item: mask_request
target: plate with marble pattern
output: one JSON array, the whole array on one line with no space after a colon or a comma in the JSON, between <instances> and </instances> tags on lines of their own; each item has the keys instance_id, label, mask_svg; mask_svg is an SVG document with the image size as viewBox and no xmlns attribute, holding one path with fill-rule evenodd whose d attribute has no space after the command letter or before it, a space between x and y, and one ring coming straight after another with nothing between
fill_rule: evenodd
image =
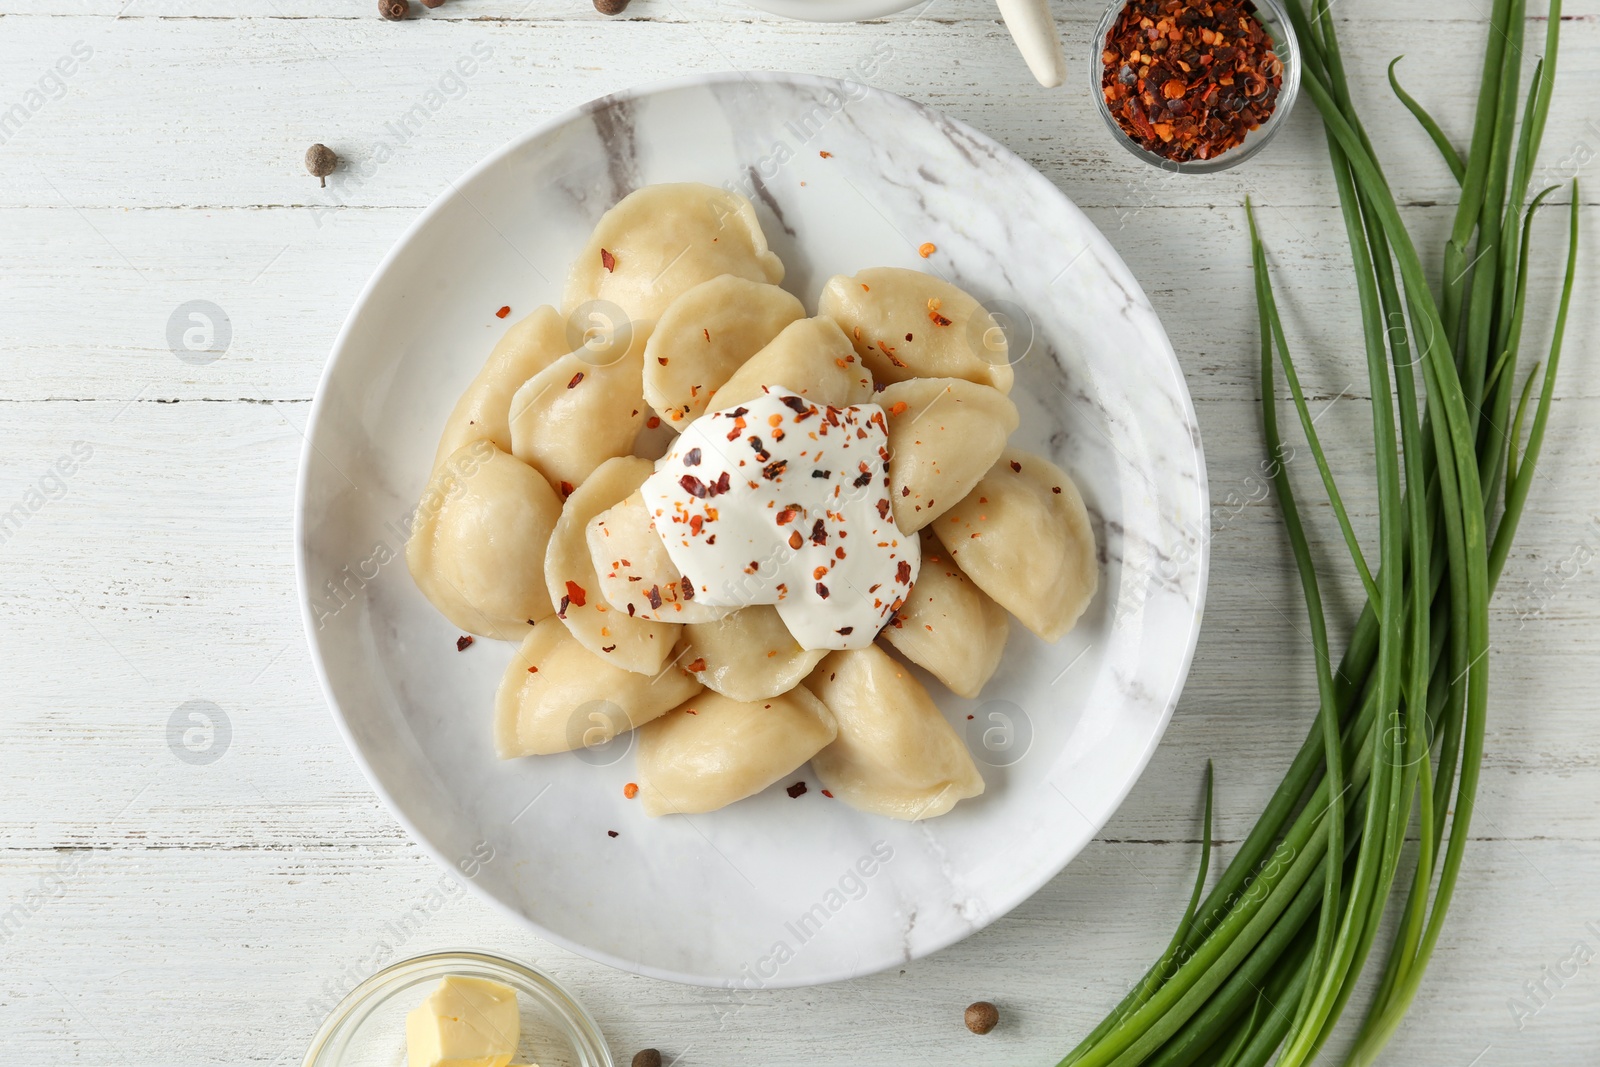
<instances>
[{"instance_id":1,"label":"plate with marble pattern","mask_svg":"<svg viewBox=\"0 0 1600 1067\"><path fill-rule=\"evenodd\" d=\"M704 985L753 988L816 985L900 965L958 941L1006 913L1060 871L1102 827L1143 770L1170 719L1194 650L1206 586L1208 494L1195 414L1172 348L1146 296L1106 239L1058 189L1025 162L980 132L906 99L862 86L799 74L707 75L603 98L537 127L456 180L401 238L364 289L336 341L311 415L296 507L297 560L304 617L321 684L347 742L374 787L415 839L477 891L555 943L634 973ZM819 782L792 798L782 784L714 814L650 819L622 791L634 770L627 734L604 750L499 762L491 740L492 695L513 648L485 639L458 653L455 631L416 590L401 556L406 531L447 412L505 327L539 303L559 303L566 268L601 214L635 187L668 181L702 181L746 194L788 272L783 284L812 309L828 277L882 264L931 271L972 292L1008 326L1021 422L1012 444L1049 456L1077 479L1100 546L1100 593L1074 631L1050 646L1015 625L1001 668L976 700L930 685L948 719L970 743L987 790L937 820L908 824L860 813L822 795Z\"/></svg>"}]
</instances>

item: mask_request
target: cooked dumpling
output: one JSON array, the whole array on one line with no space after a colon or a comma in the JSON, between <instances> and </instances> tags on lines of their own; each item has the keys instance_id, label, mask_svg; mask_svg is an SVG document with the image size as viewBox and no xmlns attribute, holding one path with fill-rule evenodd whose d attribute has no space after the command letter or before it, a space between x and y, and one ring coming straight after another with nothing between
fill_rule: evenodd
<instances>
[{"instance_id":1,"label":"cooked dumpling","mask_svg":"<svg viewBox=\"0 0 1600 1067\"><path fill-rule=\"evenodd\" d=\"M785 273L780 259L770 251L750 201L735 193L699 183L649 185L628 195L603 215L570 271L563 306L569 315L591 300L602 300L617 305L634 323L635 332L645 332L677 297L699 284L725 274L777 284Z\"/></svg>"},{"instance_id":2,"label":"cooked dumpling","mask_svg":"<svg viewBox=\"0 0 1600 1067\"><path fill-rule=\"evenodd\" d=\"M727 409L761 396L768 387L783 387L814 402L839 407L869 403L873 397L873 380L857 357L854 349L835 323L822 317L795 320L743 365L712 397L707 408L714 411Z\"/></svg>"},{"instance_id":3,"label":"cooked dumpling","mask_svg":"<svg viewBox=\"0 0 1600 1067\"><path fill-rule=\"evenodd\" d=\"M783 695L759 702L739 702L712 692L703 692L640 730L637 757L639 795L647 815L707 813L759 792L795 771L835 737L836 725L828 708L802 686Z\"/></svg>"},{"instance_id":4,"label":"cooked dumpling","mask_svg":"<svg viewBox=\"0 0 1600 1067\"><path fill-rule=\"evenodd\" d=\"M819 299L819 314L837 320L878 382L891 383L917 377L956 377L1009 392L1014 379L1005 334L993 316L969 294L939 278L913 270L884 267L864 270L852 277L836 276L827 283Z\"/></svg>"},{"instance_id":5,"label":"cooked dumpling","mask_svg":"<svg viewBox=\"0 0 1600 1067\"><path fill-rule=\"evenodd\" d=\"M1056 466L1039 456L1009 448L972 491L931 526L962 570L975 584L1044 640L1053 641L1070 631L1095 595L1099 578L1097 551L1086 508L1073 481Z\"/></svg>"},{"instance_id":6,"label":"cooked dumpling","mask_svg":"<svg viewBox=\"0 0 1600 1067\"><path fill-rule=\"evenodd\" d=\"M904 533L920 530L963 498L1000 456L1020 420L1015 405L1000 391L957 378L918 378L890 385L879 393L877 402L888 415L890 495L896 524Z\"/></svg>"},{"instance_id":7,"label":"cooked dumpling","mask_svg":"<svg viewBox=\"0 0 1600 1067\"><path fill-rule=\"evenodd\" d=\"M573 347L567 336L566 319L554 308L546 304L513 325L495 346L480 372L461 396L446 423L435 457L436 466L460 447L477 440L488 440L503 452L512 452L509 418L512 396L524 383L555 360L571 351Z\"/></svg>"},{"instance_id":8,"label":"cooked dumpling","mask_svg":"<svg viewBox=\"0 0 1600 1067\"><path fill-rule=\"evenodd\" d=\"M543 568L550 599L557 604L557 614L578 641L591 652L622 669L652 675L661 669L678 637L678 625L627 617L626 612L612 609L601 594L599 578L590 555L586 532L591 519L635 493L653 470L650 461L630 456L610 459L568 497L549 540Z\"/></svg>"},{"instance_id":9,"label":"cooked dumpling","mask_svg":"<svg viewBox=\"0 0 1600 1067\"><path fill-rule=\"evenodd\" d=\"M640 726L689 699L702 689L698 680L674 666L650 676L623 670L587 650L563 627L550 621L531 630L507 668L495 698L495 746L500 759L554 753L606 743L615 735Z\"/></svg>"},{"instance_id":10,"label":"cooked dumpling","mask_svg":"<svg viewBox=\"0 0 1600 1067\"><path fill-rule=\"evenodd\" d=\"M725 274L694 287L675 300L660 317L644 351L644 397L667 425L678 428L705 412L712 395L755 353L764 347L788 325L806 316L800 300L777 286Z\"/></svg>"},{"instance_id":11,"label":"cooked dumpling","mask_svg":"<svg viewBox=\"0 0 1600 1067\"><path fill-rule=\"evenodd\" d=\"M1009 634L1009 619L1005 611L966 577L937 539L925 531L922 535L922 566L916 581L893 621L882 631L882 637L912 662L930 672L956 695L975 698L1000 664Z\"/></svg>"},{"instance_id":12,"label":"cooked dumpling","mask_svg":"<svg viewBox=\"0 0 1600 1067\"><path fill-rule=\"evenodd\" d=\"M545 552L561 510L560 500L538 472L484 441L475 441L455 451L435 469L419 505L406 551L408 567L420 590L449 621L469 633L506 640L520 639L534 621L547 617L553 610L543 574Z\"/></svg>"},{"instance_id":13,"label":"cooked dumpling","mask_svg":"<svg viewBox=\"0 0 1600 1067\"><path fill-rule=\"evenodd\" d=\"M731 610L694 602L694 585L684 580L653 525L652 518L639 491L590 520L585 533L592 563L598 574L600 592L608 604L631 617L681 623L714 621Z\"/></svg>"},{"instance_id":14,"label":"cooked dumpling","mask_svg":"<svg viewBox=\"0 0 1600 1067\"><path fill-rule=\"evenodd\" d=\"M773 605L756 605L742 608L715 621L686 625L676 654L677 662L692 672L707 687L736 701L758 701L784 693L801 683L827 653L827 649L805 650L796 642Z\"/></svg>"},{"instance_id":15,"label":"cooked dumpling","mask_svg":"<svg viewBox=\"0 0 1600 1067\"><path fill-rule=\"evenodd\" d=\"M826 705L838 721L838 737L811 761L815 772L833 795L860 810L904 820L919 820L945 814L960 800L982 794L985 785L965 745L911 671L877 646L831 653L805 683Z\"/></svg>"},{"instance_id":16,"label":"cooked dumpling","mask_svg":"<svg viewBox=\"0 0 1600 1067\"><path fill-rule=\"evenodd\" d=\"M642 337L635 336L626 353L610 362L598 361L587 349L560 357L525 383L512 398L509 418L513 455L541 471L564 494L587 479L604 460L630 453L646 418L642 387Z\"/></svg>"}]
</instances>

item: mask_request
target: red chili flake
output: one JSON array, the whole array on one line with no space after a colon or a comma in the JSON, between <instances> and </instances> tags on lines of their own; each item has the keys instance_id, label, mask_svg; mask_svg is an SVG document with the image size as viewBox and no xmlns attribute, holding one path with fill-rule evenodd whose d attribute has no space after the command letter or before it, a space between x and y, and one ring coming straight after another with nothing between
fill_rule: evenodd
<instances>
[{"instance_id":1,"label":"red chili flake","mask_svg":"<svg viewBox=\"0 0 1600 1067\"><path fill-rule=\"evenodd\" d=\"M889 411L889 415L897 416L904 413L909 407L908 403L904 401L898 401L892 405Z\"/></svg>"},{"instance_id":2,"label":"red chili flake","mask_svg":"<svg viewBox=\"0 0 1600 1067\"><path fill-rule=\"evenodd\" d=\"M930 310L928 316L931 321L936 325L941 327L951 325L952 320L944 316L938 310Z\"/></svg>"},{"instance_id":3,"label":"red chili flake","mask_svg":"<svg viewBox=\"0 0 1600 1067\"><path fill-rule=\"evenodd\" d=\"M853 626L846 626L836 630L837 633L842 636L849 636L853 631Z\"/></svg>"},{"instance_id":4,"label":"red chili flake","mask_svg":"<svg viewBox=\"0 0 1600 1067\"><path fill-rule=\"evenodd\" d=\"M689 523L691 535L696 536L700 533L703 527L704 520L703 516L697 514L690 517Z\"/></svg>"},{"instance_id":5,"label":"red chili flake","mask_svg":"<svg viewBox=\"0 0 1600 1067\"><path fill-rule=\"evenodd\" d=\"M913 334L908 332L905 336L905 341L909 342L913 341Z\"/></svg>"},{"instance_id":6,"label":"red chili flake","mask_svg":"<svg viewBox=\"0 0 1600 1067\"><path fill-rule=\"evenodd\" d=\"M821 794L826 797L831 799L835 796L829 790L825 788L821 790Z\"/></svg>"},{"instance_id":7,"label":"red chili flake","mask_svg":"<svg viewBox=\"0 0 1600 1067\"><path fill-rule=\"evenodd\" d=\"M467 635L461 635L456 642L456 650L459 652L463 651L474 643L474 637Z\"/></svg>"},{"instance_id":8,"label":"red chili flake","mask_svg":"<svg viewBox=\"0 0 1600 1067\"><path fill-rule=\"evenodd\" d=\"M582 607L586 605L586 592L582 586L571 580L567 580L565 584L566 598L572 606Z\"/></svg>"},{"instance_id":9,"label":"red chili flake","mask_svg":"<svg viewBox=\"0 0 1600 1067\"><path fill-rule=\"evenodd\" d=\"M646 593L646 597L653 609L658 609L662 606L663 600L660 592L659 585L653 585Z\"/></svg>"},{"instance_id":10,"label":"red chili flake","mask_svg":"<svg viewBox=\"0 0 1600 1067\"><path fill-rule=\"evenodd\" d=\"M634 617L636 614L636 606L630 601L627 605L627 613L630 617Z\"/></svg>"},{"instance_id":11,"label":"red chili flake","mask_svg":"<svg viewBox=\"0 0 1600 1067\"><path fill-rule=\"evenodd\" d=\"M787 787L786 791L789 798L797 798L803 795L807 792L807 787L804 781L799 781Z\"/></svg>"},{"instance_id":12,"label":"red chili flake","mask_svg":"<svg viewBox=\"0 0 1600 1067\"><path fill-rule=\"evenodd\" d=\"M776 523L779 525L786 525L795 519L799 515L799 511L793 505L782 509L776 514Z\"/></svg>"},{"instance_id":13,"label":"red chili flake","mask_svg":"<svg viewBox=\"0 0 1600 1067\"><path fill-rule=\"evenodd\" d=\"M617 646L614 644L602 646L602 652L607 653L613 652Z\"/></svg>"},{"instance_id":14,"label":"red chili flake","mask_svg":"<svg viewBox=\"0 0 1600 1067\"><path fill-rule=\"evenodd\" d=\"M707 669L706 660L702 657L698 657L687 665L686 669L691 673L698 673Z\"/></svg>"},{"instance_id":15,"label":"red chili flake","mask_svg":"<svg viewBox=\"0 0 1600 1067\"><path fill-rule=\"evenodd\" d=\"M810 537L811 542L815 545L826 545L827 533L823 519L816 519Z\"/></svg>"},{"instance_id":16,"label":"red chili flake","mask_svg":"<svg viewBox=\"0 0 1600 1067\"><path fill-rule=\"evenodd\" d=\"M819 156L824 159L831 158L833 154L830 152L824 150L819 152Z\"/></svg>"},{"instance_id":17,"label":"red chili flake","mask_svg":"<svg viewBox=\"0 0 1600 1067\"><path fill-rule=\"evenodd\" d=\"M829 591L826 585L818 581L815 586L815 590L819 597L826 600L829 596Z\"/></svg>"},{"instance_id":18,"label":"red chili flake","mask_svg":"<svg viewBox=\"0 0 1600 1067\"><path fill-rule=\"evenodd\" d=\"M623 791L625 798L630 799L634 799L637 795L639 791L639 787L636 783L630 782L625 784Z\"/></svg>"},{"instance_id":19,"label":"red chili flake","mask_svg":"<svg viewBox=\"0 0 1600 1067\"><path fill-rule=\"evenodd\" d=\"M907 584L910 582L911 572L909 561L902 560L897 563L897 579L900 583Z\"/></svg>"},{"instance_id":20,"label":"red chili flake","mask_svg":"<svg viewBox=\"0 0 1600 1067\"><path fill-rule=\"evenodd\" d=\"M497 318L504 319L511 313L511 306L503 306L495 312Z\"/></svg>"},{"instance_id":21,"label":"red chili flake","mask_svg":"<svg viewBox=\"0 0 1600 1067\"><path fill-rule=\"evenodd\" d=\"M700 448L696 447L691 449L684 455L683 462L685 466L695 466L700 464L702 460L702 452Z\"/></svg>"},{"instance_id":22,"label":"red chili flake","mask_svg":"<svg viewBox=\"0 0 1600 1067\"><path fill-rule=\"evenodd\" d=\"M707 496L707 487L700 479L692 475L686 474L680 477L679 484L684 490L696 498L703 499Z\"/></svg>"},{"instance_id":23,"label":"red chili flake","mask_svg":"<svg viewBox=\"0 0 1600 1067\"><path fill-rule=\"evenodd\" d=\"M608 830L607 833L608 837L613 838L617 838L620 834L614 830Z\"/></svg>"},{"instance_id":24,"label":"red chili flake","mask_svg":"<svg viewBox=\"0 0 1600 1067\"><path fill-rule=\"evenodd\" d=\"M1282 85L1283 69L1271 35L1257 18L1253 0L1129 0L1109 32L1102 55L1101 89L1105 104L1124 133L1142 148L1177 162L1212 159L1234 148L1273 114Z\"/></svg>"},{"instance_id":25,"label":"red chili flake","mask_svg":"<svg viewBox=\"0 0 1600 1067\"><path fill-rule=\"evenodd\" d=\"M651 429L655 429L659 427L661 423L659 416L650 416L646 421L647 428Z\"/></svg>"},{"instance_id":26,"label":"red chili flake","mask_svg":"<svg viewBox=\"0 0 1600 1067\"><path fill-rule=\"evenodd\" d=\"M1017 461L1012 460L1009 464L1012 470L1017 473L1020 473L1022 469L1021 464Z\"/></svg>"},{"instance_id":27,"label":"red chili flake","mask_svg":"<svg viewBox=\"0 0 1600 1067\"><path fill-rule=\"evenodd\" d=\"M693 600L695 593L694 588L690 578L684 575L681 580L680 584L684 601Z\"/></svg>"},{"instance_id":28,"label":"red chili flake","mask_svg":"<svg viewBox=\"0 0 1600 1067\"><path fill-rule=\"evenodd\" d=\"M819 469L814 469L811 476L815 479L819 478L824 479L831 477L831 471Z\"/></svg>"},{"instance_id":29,"label":"red chili flake","mask_svg":"<svg viewBox=\"0 0 1600 1067\"><path fill-rule=\"evenodd\" d=\"M1061 494L1062 490L1060 486L1052 486L1052 492L1057 495Z\"/></svg>"},{"instance_id":30,"label":"red chili flake","mask_svg":"<svg viewBox=\"0 0 1600 1067\"><path fill-rule=\"evenodd\" d=\"M709 333L709 328L703 328L704 337L707 343L710 343L711 339Z\"/></svg>"},{"instance_id":31,"label":"red chili flake","mask_svg":"<svg viewBox=\"0 0 1600 1067\"><path fill-rule=\"evenodd\" d=\"M881 520L887 520L890 508L890 502L887 498L878 500L876 506Z\"/></svg>"},{"instance_id":32,"label":"red chili flake","mask_svg":"<svg viewBox=\"0 0 1600 1067\"><path fill-rule=\"evenodd\" d=\"M569 482L564 480L560 482L560 492L563 499L569 497L575 490L575 486Z\"/></svg>"},{"instance_id":33,"label":"red chili flake","mask_svg":"<svg viewBox=\"0 0 1600 1067\"><path fill-rule=\"evenodd\" d=\"M731 485L729 472L723 470L715 482L708 485L708 496L713 497L729 492Z\"/></svg>"},{"instance_id":34,"label":"red chili flake","mask_svg":"<svg viewBox=\"0 0 1600 1067\"><path fill-rule=\"evenodd\" d=\"M782 403L798 414L807 415L812 412L810 405L802 398L796 395L790 394L780 398Z\"/></svg>"},{"instance_id":35,"label":"red chili flake","mask_svg":"<svg viewBox=\"0 0 1600 1067\"><path fill-rule=\"evenodd\" d=\"M527 668L527 673L534 674L538 673L538 666L531 666Z\"/></svg>"},{"instance_id":36,"label":"red chili flake","mask_svg":"<svg viewBox=\"0 0 1600 1067\"><path fill-rule=\"evenodd\" d=\"M813 575L814 580L819 580L827 575L828 570L828 566L819 566L814 568Z\"/></svg>"},{"instance_id":37,"label":"red chili flake","mask_svg":"<svg viewBox=\"0 0 1600 1067\"><path fill-rule=\"evenodd\" d=\"M580 371L575 374L569 381L567 388L572 389L582 382L584 377L584 373Z\"/></svg>"},{"instance_id":38,"label":"red chili flake","mask_svg":"<svg viewBox=\"0 0 1600 1067\"><path fill-rule=\"evenodd\" d=\"M792 532L788 540L788 543L791 549L798 549L802 547L804 543L804 539L800 532L797 530Z\"/></svg>"},{"instance_id":39,"label":"red chili flake","mask_svg":"<svg viewBox=\"0 0 1600 1067\"><path fill-rule=\"evenodd\" d=\"M570 601L568 597L564 596L560 600L556 614L560 618L565 619L566 610L569 605Z\"/></svg>"},{"instance_id":40,"label":"red chili flake","mask_svg":"<svg viewBox=\"0 0 1600 1067\"><path fill-rule=\"evenodd\" d=\"M601 262L604 269L608 272L614 272L616 264L616 258L609 250L602 248L600 251Z\"/></svg>"},{"instance_id":41,"label":"red chili flake","mask_svg":"<svg viewBox=\"0 0 1600 1067\"><path fill-rule=\"evenodd\" d=\"M763 477L770 481L779 478L785 471L787 464L787 460L778 460L764 467L762 471Z\"/></svg>"}]
</instances>

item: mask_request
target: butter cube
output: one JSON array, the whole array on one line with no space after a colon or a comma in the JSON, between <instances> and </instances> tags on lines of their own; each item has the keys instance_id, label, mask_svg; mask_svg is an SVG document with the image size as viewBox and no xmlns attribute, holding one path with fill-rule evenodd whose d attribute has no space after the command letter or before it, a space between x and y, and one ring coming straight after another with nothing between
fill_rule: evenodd
<instances>
[{"instance_id":1,"label":"butter cube","mask_svg":"<svg viewBox=\"0 0 1600 1067\"><path fill-rule=\"evenodd\" d=\"M503 984L485 979L448 976L435 988L424 1003L407 1014L406 1031L409 1067L508 1067L520 1039L520 1019L515 990Z\"/></svg>"}]
</instances>

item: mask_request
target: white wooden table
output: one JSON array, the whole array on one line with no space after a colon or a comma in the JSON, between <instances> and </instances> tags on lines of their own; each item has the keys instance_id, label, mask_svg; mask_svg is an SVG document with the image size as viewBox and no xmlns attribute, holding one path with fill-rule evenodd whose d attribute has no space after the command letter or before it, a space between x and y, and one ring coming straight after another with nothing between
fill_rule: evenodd
<instances>
[{"instance_id":1,"label":"white wooden table","mask_svg":"<svg viewBox=\"0 0 1600 1067\"><path fill-rule=\"evenodd\" d=\"M1261 500L1252 300L1241 200L1259 204L1302 366L1360 525L1373 532L1368 410L1343 233L1312 107L1303 102L1283 138L1255 163L1218 178L1159 180L1110 142L1092 109L1084 65L1100 2L1058 3L1072 80L1054 93L1035 87L984 0L946 0L870 25L791 23L711 0L637 0L621 20L605 21L582 0L458 0L407 24L386 24L364 0L0 0L0 630L0 1044L8 1063L297 1063L325 1001L379 965L431 948L477 945L534 961L576 989L623 1058L651 1044L691 1065L1052 1063L1107 1009L1169 937L1197 859L1200 774L1207 756L1217 760L1219 853L1230 853L1302 739L1314 701L1309 650L1288 623L1302 612L1274 504ZM635 82L725 68L787 69L861 78L973 122L1029 159L1091 214L1144 282L1180 353L1201 417L1215 505L1209 611L1187 691L1153 764L1097 842L1037 896L977 936L917 964L846 984L743 998L627 976L545 944L463 891L408 839L368 789L337 735L312 676L297 611L291 550L291 494L308 406L334 332L381 253L449 180L533 122ZM1474 841L1444 944L1387 1062L1444 1066L1600 1063L1600 961L1600 914L1600 443L1597 301L1579 300L1540 480L1494 611L1493 709ZM1382 66L1403 50L1407 85L1464 139L1489 1L1343 0L1338 8L1360 98L1423 245L1440 247L1452 191L1449 176L1382 84ZM1600 3L1571 0L1544 164L1551 179L1600 173ZM212 301L227 316L226 356L200 365L174 356L168 318L190 300ZM318 188L300 158L318 140L376 173ZM1002 1005L1002 1027L981 1040L962 1029L961 1008L982 997ZM1580 285L1591 294L1600 265L1600 214L1591 209ZM1559 211L1540 227L1546 283L1560 268ZM208 736L169 728L198 707L228 726ZM1342 567L1324 508L1316 517L1330 571ZM1331 598L1343 626L1360 601L1349 586ZM452 83L446 72L476 47L478 72ZM1551 311L1541 299L1529 329L1543 338Z\"/></svg>"}]
</instances>

